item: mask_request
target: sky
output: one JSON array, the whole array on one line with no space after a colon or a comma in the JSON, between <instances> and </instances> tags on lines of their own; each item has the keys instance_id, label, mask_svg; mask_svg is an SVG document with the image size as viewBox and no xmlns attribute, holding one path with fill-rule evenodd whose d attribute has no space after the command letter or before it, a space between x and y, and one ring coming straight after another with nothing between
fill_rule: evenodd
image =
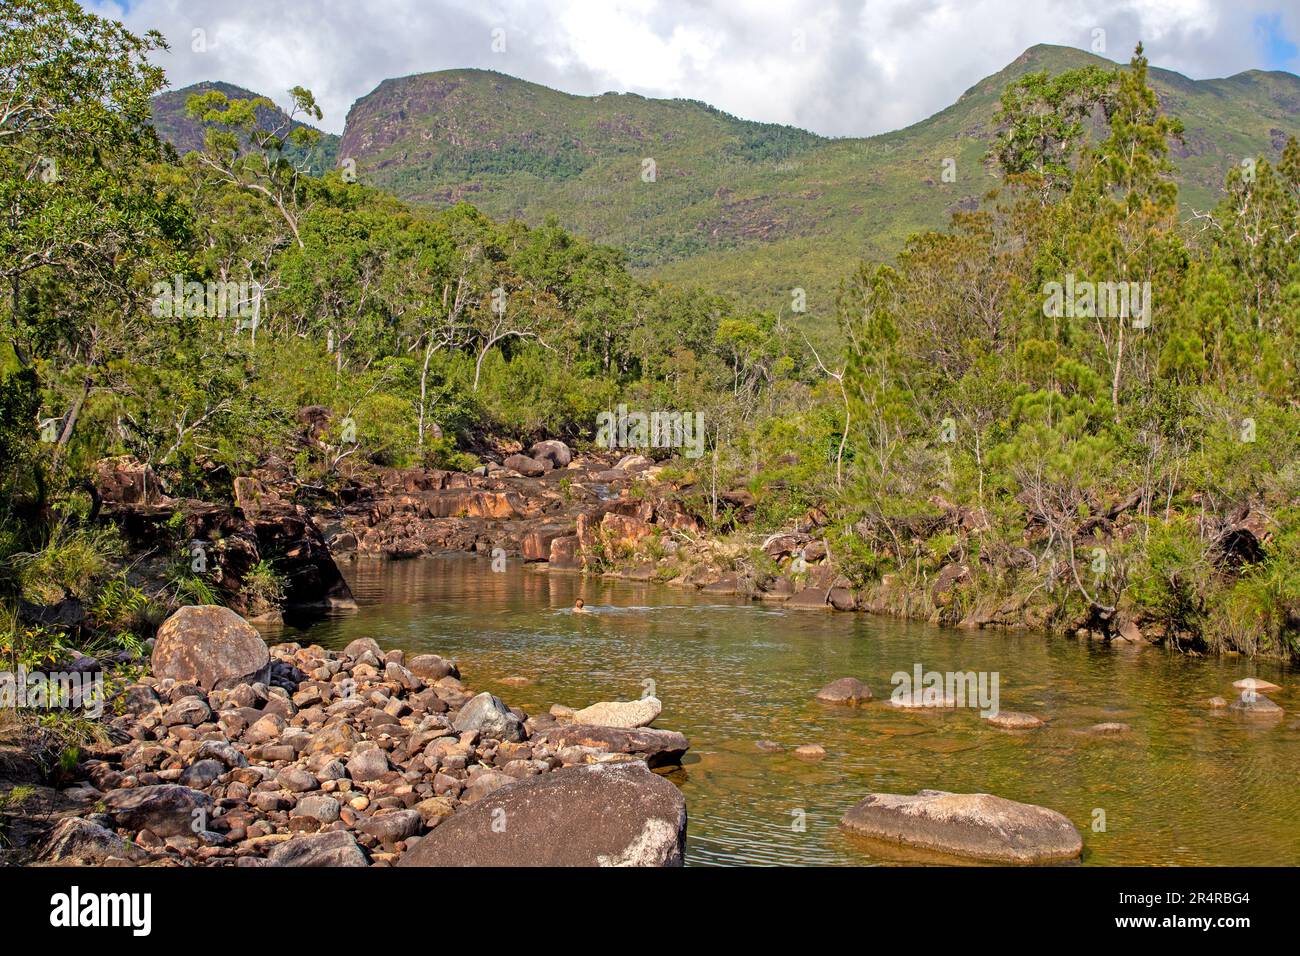
<instances>
[{"instance_id":1,"label":"sky","mask_svg":"<svg viewBox=\"0 0 1300 956\"><path fill-rule=\"evenodd\" d=\"M1300 0L710 0L81 0L84 7L141 31L158 28L172 48L158 57L175 89L203 80L226 80L288 104L287 89L298 84L312 90L324 111L323 129L341 133L349 106L388 77L467 66L491 69L578 95L613 91L701 100L742 118L790 124L831 136L869 135L907 126L943 109L979 80L1001 69L1036 42L1074 46L1125 62L1140 39L1152 63L1202 80L1256 68L1300 72Z\"/></svg>"}]
</instances>

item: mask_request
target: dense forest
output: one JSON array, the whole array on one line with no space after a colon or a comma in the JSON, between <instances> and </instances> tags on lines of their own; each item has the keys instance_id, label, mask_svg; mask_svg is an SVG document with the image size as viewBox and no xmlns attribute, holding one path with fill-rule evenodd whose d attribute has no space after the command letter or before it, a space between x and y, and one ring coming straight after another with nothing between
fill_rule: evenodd
<instances>
[{"instance_id":1,"label":"dense forest","mask_svg":"<svg viewBox=\"0 0 1300 956\"><path fill-rule=\"evenodd\" d=\"M114 532L98 521L87 486L95 461L126 454L150 465L175 496L229 497L230 480L289 447L303 406L328 407L331 429L320 447L291 461L298 481L326 490L359 464L475 469L501 441L558 437L588 448L600 413L619 406L703 413L707 454L673 462L666 473L687 498L701 486L746 486L757 501L754 521L741 527L726 510L702 509L715 534L736 536L760 562L762 536L815 514L835 562L856 588L879 590L893 610L955 623L981 613L1059 628L1126 621L1180 646L1286 656L1300 652L1300 407L1300 147L1292 139L1279 166L1248 157L1227 172L1218 206L1183 219L1168 156L1181 131L1149 88L1141 47L1127 69L1028 74L1005 91L993 157L1002 183L976 211L956 213L947 231L914 236L894 262L866 262L840 283L838 348L808 338L797 306L770 314L741 308L720 291L643 282L629 274L623 253L548 225L494 222L466 203L441 212L414 210L340 168L318 177L304 172L315 132L302 124L267 130L268 102L205 91L186 106L209 129L203 149L179 157L150 126L150 98L167 86L153 55L166 44L85 12L71 0L17 0L6 5L0 35L0 267L6 286L0 320L0 574L10 655L40 655L59 635L24 624L20 607L80 599L106 646L145 636L150 603L213 598L193 588L152 595L126 585ZM290 120L321 119L310 90L295 88ZM488 168L510 157L469 156L464 163Z\"/></svg>"}]
</instances>

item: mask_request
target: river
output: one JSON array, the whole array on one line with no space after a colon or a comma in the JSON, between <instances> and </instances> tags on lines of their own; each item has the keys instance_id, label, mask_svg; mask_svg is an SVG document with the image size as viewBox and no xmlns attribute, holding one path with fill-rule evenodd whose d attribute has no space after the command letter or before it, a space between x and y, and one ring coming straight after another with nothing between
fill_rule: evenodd
<instances>
[{"instance_id":1,"label":"river","mask_svg":"<svg viewBox=\"0 0 1300 956\"><path fill-rule=\"evenodd\" d=\"M342 565L360 609L268 631L270 640L297 640L339 649L355 637L372 636L382 647L454 657L469 688L489 691L533 714L557 702L579 707L601 700L627 700L653 689L665 707L655 725L685 733L692 743L683 767L668 775L685 793L689 816L687 858L690 865L783 864L899 864L942 861L861 841L836 829L842 813L869 791L911 793L923 788L989 793L1054 808L1069 817L1084 835L1084 865L1295 865L1300 862L1300 704L1293 670L1243 659L1195 659L1152 648L1122 647L1026 632L952 630L861 615L800 611L648 584L543 572L513 563L501 574L474 558L431 558L401 562L364 561ZM997 673L1001 709L1029 712L1049 722L1044 729L1014 732L991 728L974 709L899 711L881 700L859 709L831 707L813 700L818 688L841 675L861 678L880 699L891 694L891 674L923 670ZM1234 697L1233 680L1256 675L1285 688L1269 695L1288 712L1278 720L1251 719L1207 706L1210 696ZM1116 736L1090 736L1085 728L1105 720L1130 724L1131 732ZM822 744L828 755L811 763L789 752L804 742ZM761 738L783 744L784 753L764 753L755 746ZM578 616L569 610L578 596L596 613Z\"/></svg>"}]
</instances>

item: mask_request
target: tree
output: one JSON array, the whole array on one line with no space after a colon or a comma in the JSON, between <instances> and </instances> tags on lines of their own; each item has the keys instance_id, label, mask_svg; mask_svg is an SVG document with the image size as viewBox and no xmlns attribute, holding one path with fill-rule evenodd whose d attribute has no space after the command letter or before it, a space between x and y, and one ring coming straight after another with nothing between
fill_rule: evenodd
<instances>
[{"instance_id":1,"label":"tree","mask_svg":"<svg viewBox=\"0 0 1300 956\"><path fill-rule=\"evenodd\" d=\"M997 142L991 152L1007 176L1031 176L1037 182L1041 202L1045 203L1070 189L1079 149L1097 112L1108 118L1114 107L1116 80L1115 71L1089 65L1052 76L1045 70L1024 75L1004 89L994 121L998 127Z\"/></svg>"},{"instance_id":2,"label":"tree","mask_svg":"<svg viewBox=\"0 0 1300 956\"><path fill-rule=\"evenodd\" d=\"M85 401L102 376L106 361L117 351L138 344L138 337L125 331L148 294L139 277L167 261L167 242L185 229L168 197L158 197L146 182L145 166L160 156L159 142L150 124L149 98L164 86L164 74L146 58L166 44L156 31L139 38L117 23L84 12L73 0L14 0L0 14L0 200L5 212L0 224L0 271L10 289L7 331L18 361L27 365L36 355L51 359L56 351L78 367L54 446L54 461L58 463L71 439Z\"/></svg>"},{"instance_id":3,"label":"tree","mask_svg":"<svg viewBox=\"0 0 1300 956\"><path fill-rule=\"evenodd\" d=\"M320 139L320 132L294 120L300 115L319 121L323 114L310 91L299 85L289 91L293 105L289 114L282 114L268 98L231 99L219 90L211 90L192 96L185 107L189 116L209 126L205 139L205 149L198 154L199 161L220 180L238 188L256 192L271 202L291 231L299 247L303 247L299 224L308 196L306 172L310 164L308 154Z\"/></svg>"}]
</instances>

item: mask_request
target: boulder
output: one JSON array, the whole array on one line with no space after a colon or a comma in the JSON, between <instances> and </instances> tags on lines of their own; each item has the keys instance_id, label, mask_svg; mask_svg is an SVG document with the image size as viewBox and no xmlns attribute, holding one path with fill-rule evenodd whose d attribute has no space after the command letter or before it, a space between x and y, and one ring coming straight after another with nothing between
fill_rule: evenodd
<instances>
[{"instance_id":1,"label":"boulder","mask_svg":"<svg viewBox=\"0 0 1300 956\"><path fill-rule=\"evenodd\" d=\"M529 456L535 460L549 462L553 469L565 468L573 461L573 454L568 445L562 441L556 440L546 440L535 443L529 450Z\"/></svg>"},{"instance_id":2,"label":"boulder","mask_svg":"<svg viewBox=\"0 0 1300 956\"><path fill-rule=\"evenodd\" d=\"M435 654L421 654L411 659L407 664L408 670L417 677L429 682L435 682L449 676L459 678L459 673L455 664Z\"/></svg>"},{"instance_id":3,"label":"boulder","mask_svg":"<svg viewBox=\"0 0 1300 956\"><path fill-rule=\"evenodd\" d=\"M390 845L415 835L424 827L421 813L414 809L402 809L365 818L358 825L358 829L385 844Z\"/></svg>"},{"instance_id":4,"label":"boulder","mask_svg":"<svg viewBox=\"0 0 1300 956\"><path fill-rule=\"evenodd\" d=\"M523 722L508 709L501 700L484 691L469 701L455 717L452 726L458 733L476 732L485 737L505 741L517 742L524 739Z\"/></svg>"},{"instance_id":5,"label":"boulder","mask_svg":"<svg viewBox=\"0 0 1300 956\"><path fill-rule=\"evenodd\" d=\"M357 781L367 781L379 778L390 769L388 760L384 751L376 748L355 752L347 762L346 769L350 779Z\"/></svg>"},{"instance_id":6,"label":"boulder","mask_svg":"<svg viewBox=\"0 0 1300 956\"><path fill-rule=\"evenodd\" d=\"M254 628L228 608L213 605L181 607L159 627L152 655L152 673L158 679L172 678L180 682L196 684L206 690L225 689L241 684L270 681L270 658L266 643Z\"/></svg>"},{"instance_id":7,"label":"boulder","mask_svg":"<svg viewBox=\"0 0 1300 956\"><path fill-rule=\"evenodd\" d=\"M648 697L633 701L621 702L600 702L574 712L572 718L575 723L629 729L648 726L658 717L662 710L662 703L656 697Z\"/></svg>"},{"instance_id":8,"label":"boulder","mask_svg":"<svg viewBox=\"0 0 1300 956\"><path fill-rule=\"evenodd\" d=\"M682 757L689 748L689 740L682 733L651 728L637 728L631 729L575 724L558 725L544 730L536 738L538 743L549 744L558 748L577 746L606 752L639 756L651 767L680 765Z\"/></svg>"},{"instance_id":9,"label":"boulder","mask_svg":"<svg viewBox=\"0 0 1300 956\"><path fill-rule=\"evenodd\" d=\"M805 587L795 593L785 602L785 606L799 609L818 610L829 610L831 606L827 603L828 597L828 589L817 587Z\"/></svg>"},{"instance_id":10,"label":"boulder","mask_svg":"<svg viewBox=\"0 0 1300 956\"><path fill-rule=\"evenodd\" d=\"M816 695L817 700L829 703L856 706L871 700L872 694L869 688L861 681L852 677L844 677L831 682L818 691Z\"/></svg>"},{"instance_id":11,"label":"boulder","mask_svg":"<svg viewBox=\"0 0 1300 956\"><path fill-rule=\"evenodd\" d=\"M682 866L687 817L685 801L677 787L635 762L571 767L523 780L497 791L443 821L402 857L399 867L490 866L568 867L623 866Z\"/></svg>"},{"instance_id":12,"label":"boulder","mask_svg":"<svg viewBox=\"0 0 1300 956\"><path fill-rule=\"evenodd\" d=\"M1274 717L1281 716L1284 712L1282 708L1270 699L1258 693L1244 694L1232 702L1228 709L1233 711L1251 716L1266 717Z\"/></svg>"},{"instance_id":13,"label":"boulder","mask_svg":"<svg viewBox=\"0 0 1300 956\"><path fill-rule=\"evenodd\" d=\"M525 477L534 478L540 477L550 470L549 462L540 461L525 455L517 454L506 457L503 463L505 468L510 469L517 472Z\"/></svg>"},{"instance_id":14,"label":"boulder","mask_svg":"<svg viewBox=\"0 0 1300 956\"><path fill-rule=\"evenodd\" d=\"M40 857L42 863L62 865L101 865L110 860L130 860L141 854L119 835L90 821L75 817L61 820L47 840Z\"/></svg>"},{"instance_id":15,"label":"boulder","mask_svg":"<svg viewBox=\"0 0 1300 956\"><path fill-rule=\"evenodd\" d=\"M292 867L360 867L368 865L366 857L350 833L339 830L333 830L299 836L282 843L271 851L268 858L270 865Z\"/></svg>"},{"instance_id":16,"label":"boulder","mask_svg":"<svg viewBox=\"0 0 1300 956\"><path fill-rule=\"evenodd\" d=\"M120 456L101 460L94 465L94 482L96 491L102 502L108 505L159 505L164 499L159 481L149 466L129 456Z\"/></svg>"},{"instance_id":17,"label":"boulder","mask_svg":"<svg viewBox=\"0 0 1300 956\"><path fill-rule=\"evenodd\" d=\"M208 794L183 786L172 784L158 784L134 788L114 790L105 795L103 802L116 827L136 832L147 829L160 837L190 835L198 829L205 829L213 809L213 799ZM199 827L193 826L197 820Z\"/></svg>"},{"instance_id":18,"label":"boulder","mask_svg":"<svg viewBox=\"0 0 1300 956\"><path fill-rule=\"evenodd\" d=\"M960 794L925 789L914 795L870 794L849 810L841 820L842 829L878 840L964 857L1004 863L1032 864L1075 859L1082 853L1082 839L1070 820L1056 811L987 794Z\"/></svg>"},{"instance_id":19,"label":"boulder","mask_svg":"<svg viewBox=\"0 0 1300 956\"><path fill-rule=\"evenodd\" d=\"M579 539L577 535L565 535L551 540L548 561L550 568L554 570L578 570L581 566Z\"/></svg>"}]
</instances>

